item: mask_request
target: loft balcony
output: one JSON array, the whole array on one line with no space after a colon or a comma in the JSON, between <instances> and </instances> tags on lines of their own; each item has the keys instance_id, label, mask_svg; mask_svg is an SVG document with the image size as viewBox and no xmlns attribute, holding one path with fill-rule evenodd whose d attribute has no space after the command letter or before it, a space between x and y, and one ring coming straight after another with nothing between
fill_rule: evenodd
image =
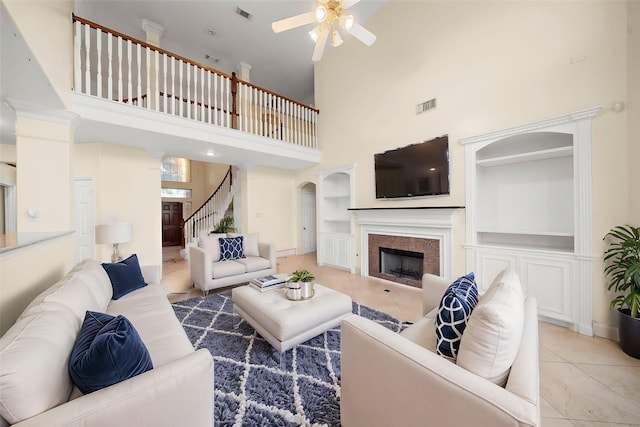
<instances>
[{"instance_id":1,"label":"loft balcony","mask_svg":"<svg viewBox=\"0 0 640 427\"><path fill-rule=\"evenodd\" d=\"M74 15L74 67L73 112L81 117L75 136L75 142L105 142L143 148L157 157L169 155L197 160L251 167L264 166L297 169L319 164L320 158L317 136L318 110L239 79L233 74L229 75Z\"/></svg>"}]
</instances>

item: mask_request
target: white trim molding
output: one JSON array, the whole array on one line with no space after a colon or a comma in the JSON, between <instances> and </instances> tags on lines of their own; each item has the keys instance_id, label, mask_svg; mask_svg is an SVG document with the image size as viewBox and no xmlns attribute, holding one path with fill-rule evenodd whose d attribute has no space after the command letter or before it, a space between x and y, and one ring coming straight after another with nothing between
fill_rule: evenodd
<instances>
[{"instance_id":1,"label":"white trim molding","mask_svg":"<svg viewBox=\"0 0 640 427\"><path fill-rule=\"evenodd\" d=\"M440 248L440 276L452 278L453 252L452 238L453 230L453 213L460 207L447 207L445 208L424 208L410 209L402 208L360 209L354 210L357 224L361 226L361 276L368 276L369 267L368 260L368 246L369 234L422 238L438 240Z\"/></svg>"}]
</instances>

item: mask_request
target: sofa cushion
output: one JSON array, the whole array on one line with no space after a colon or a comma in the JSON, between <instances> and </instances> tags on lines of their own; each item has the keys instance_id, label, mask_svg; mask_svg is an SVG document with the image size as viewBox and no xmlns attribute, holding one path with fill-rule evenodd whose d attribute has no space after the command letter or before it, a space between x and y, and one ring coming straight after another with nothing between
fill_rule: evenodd
<instances>
[{"instance_id":1,"label":"sofa cushion","mask_svg":"<svg viewBox=\"0 0 640 427\"><path fill-rule=\"evenodd\" d=\"M227 236L230 237L234 237L243 236L243 251L245 256L247 257L251 256L258 257L260 256L259 251L259 234L257 233L238 234L234 233L228 233Z\"/></svg>"},{"instance_id":2,"label":"sofa cushion","mask_svg":"<svg viewBox=\"0 0 640 427\"><path fill-rule=\"evenodd\" d=\"M74 333L78 331L87 310L98 311L104 311L109 301L98 301L89 287L86 282L86 277L78 276L73 270L68 275L64 277L50 288L38 296L22 313L21 317L25 317L46 311L61 310L69 309L76 315L77 322L75 328Z\"/></svg>"},{"instance_id":3,"label":"sofa cushion","mask_svg":"<svg viewBox=\"0 0 640 427\"><path fill-rule=\"evenodd\" d=\"M437 341L435 330L435 318L433 317L424 316L400 333L404 337L434 353L436 353Z\"/></svg>"},{"instance_id":4,"label":"sofa cushion","mask_svg":"<svg viewBox=\"0 0 640 427\"><path fill-rule=\"evenodd\" d=\"M228 236L223 233L220 234L215 234L203 235L199 237L198 241L198 245L207 253L211 256L211 260L215 262L220 260L220 245L219 238L224 238Z\"/></svg>"},{"instance_id":5,"label":"sofa cushion","mask_svg":"<svg viewBox=\"0 0 640 427\"><path fill-rule=\"evenodd\" d=\"M176 317L172 307L168 300L163 286L156 284L151 284L129 294L124 298L112 301L107 309L107 313L116 316L122 313L133 324L149 353L154 367L160 367L170 362L181 358L193 352L193 347L180 323Z\"/></svg>"},{"instance_id":6,"label":"sofa cushion","mask_svg":"<svg viewBox=\"0 0 640 427\"><path fill-rule=\"evenodd\" d=\"M220 261L229 260L234 260L236 259L245 258L243 250L243 236L239 236L231 238L219 238L220 248Z\"/></svg>"},{"instance_id":7,"label":"sofa cushion","mask_svg":"<svg viewBox=\"0 0 640 427\"><path fill-rule=\"evenodd\" d=\"M212 263L212 274L214 279L232 276L246 273L246 269L245 265L238 262L231 260L226 261L221 261Z\"/></svg>"},{"instance_id":8,"label":"sofa cushion","mask_svg":"<svg viewBox=\"0 0 640 427\"><path fill-rule=\"evenodd\" d=\"M153 368L150 356L145 346L136 330L126 317L119 315L115 317L108 314L88 311L86 315L69 360L69 375L76 386L85 394L104 388L143 373Z\"/></svg>"},{"instance_id":9,"label":"sofa cushion","mask_svg":"<svg viewBox=\"0 0 640 427\"><path fill-rule=\"evenodd\" d=\"M0 340L0 415L11 424L34 416L67 401L72 389L72 383L67 370L67 364L76 336L78 322L74 313L66 307L58 310L40 312L18 319Z\"/></svg>"},{"instance_id":10,"label":"sofa cushion","mask_svg":"<svg viewBox=\"0 0 640 427\"><path fill-rule=\"evenodd\" d=\"M252 256L247 256L246 258L234 260L237 262L245 265L246 272L253 272L268 269L270 268L270 261L264 258Z\"/></svg>"},{"instance_id":11,"label":"sofa cushion","mask_svg":"<svg viewBox=\"0 0 640 427\"><path fill-rule=\"evenodd\" d=\"M113 296L113 288L109 277L105 270L100 263L92 259L86 259L80 263L73 269L75 277L85 283L98 303L106 307L112 298Z\"/></svg>"},{"instance_id":12,"label":"sofa cushion","mask_svg":"<svg viewBox=\"0 0 640 427\"><path fill-rule=\"evenodd\" d=\"M480 298L470 317L460 344L457 362L459 366L501 386L506 384L510 369L519 348L522 335L524 318L524 298L521 285L517 275L512 270L506 270L496 278L490 287Z\"/></svg>"},{"instance_id":13,"label":"sofa cushion","mask_svg":"<svg viewBox=\"0 0 640 427\"><path fill-rule=\"evenodd\" d=\"M460 340L467 325L467 321L478 301L478 293L474 273L470 273L457 279L446 289L441 300L435 320L435 328L437 340L437 354L441 355L453 361L457 359L457 354L460 344Z\"/></svg>"},{"instance_id":14,"label":"sofa cushion","mask_svg":"<svg viewBox=\"0 0 640 427\"><path fill-rule=\"evenodd\" d=\"M137 289L138 289L148 285L144 281L136 253L124 260L116 263L103 263L102 266L106 271L110 279L113 290L113 294L112 298L116 300L129 293Z\"/></svg>"}]
</instances>

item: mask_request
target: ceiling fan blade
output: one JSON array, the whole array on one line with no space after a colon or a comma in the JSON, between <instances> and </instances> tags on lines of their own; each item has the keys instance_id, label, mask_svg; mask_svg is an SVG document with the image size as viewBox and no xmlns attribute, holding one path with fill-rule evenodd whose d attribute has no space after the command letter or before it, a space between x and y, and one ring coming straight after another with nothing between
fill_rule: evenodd
<instances>
[{"instance_id":1,"label":"ceiling fan blade","mask_svg":"<svg viewBox=\"0 0 640 427\"><path fill-rule=\"evenodd\" d=\"M313 62L319 61L322 57L329 34L329 31L325 30L320 33L320 34L316 43L312 58Z\"/></svg>"},{"instance_id":2,"label":"ceiling fan blade","mask_svg":"<svg viewBox=\"0 0 640 427\"><path fill-rule=\"evenodd\" d=\"M360 1L361 0L344 0L343 3L343 9L348 9Z\"/></svg>"},{"instance_id":3,"label":"ceiling fan blade","mask_svg":"<svg viewBox=\"0 0 640 427\"><path fill-rule=\"evenodd\" d=\"M315 17L314 12L309 12L302 14L298 15L277 21L272 23L272 28L275 33L277 33L298 27L315 22Z\"/></svg>"},{"instance_id":4,"label":"ceiling fan blade","mask_svg":"<svg viewBox=\"0 0 640 427\"><path fill-rule=\"evenodd\" d=\"M354 22L352 26L348 30L351 34L357 38L363 43L368 46L371 46L376 40L376 36L372 33L357 23Z\"/></svg>"}]
</instances>

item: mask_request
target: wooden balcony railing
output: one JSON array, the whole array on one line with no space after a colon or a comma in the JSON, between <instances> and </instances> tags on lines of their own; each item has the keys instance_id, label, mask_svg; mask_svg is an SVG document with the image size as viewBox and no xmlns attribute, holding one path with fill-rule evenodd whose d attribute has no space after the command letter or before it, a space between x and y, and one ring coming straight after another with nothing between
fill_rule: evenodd
<instances>
[{"instance_id":1,"label":"wooden balcony railing","mask_svg":"<svg viewBox=\"0 0 640 427\"><path fill-rule=\"evenodd\" d=\"M318 110L239 79L233 73L229 75L74 15L74 91L143 108L266 137L306 147L317 148L317 126Z\"/></svg>"}]
</instances>

